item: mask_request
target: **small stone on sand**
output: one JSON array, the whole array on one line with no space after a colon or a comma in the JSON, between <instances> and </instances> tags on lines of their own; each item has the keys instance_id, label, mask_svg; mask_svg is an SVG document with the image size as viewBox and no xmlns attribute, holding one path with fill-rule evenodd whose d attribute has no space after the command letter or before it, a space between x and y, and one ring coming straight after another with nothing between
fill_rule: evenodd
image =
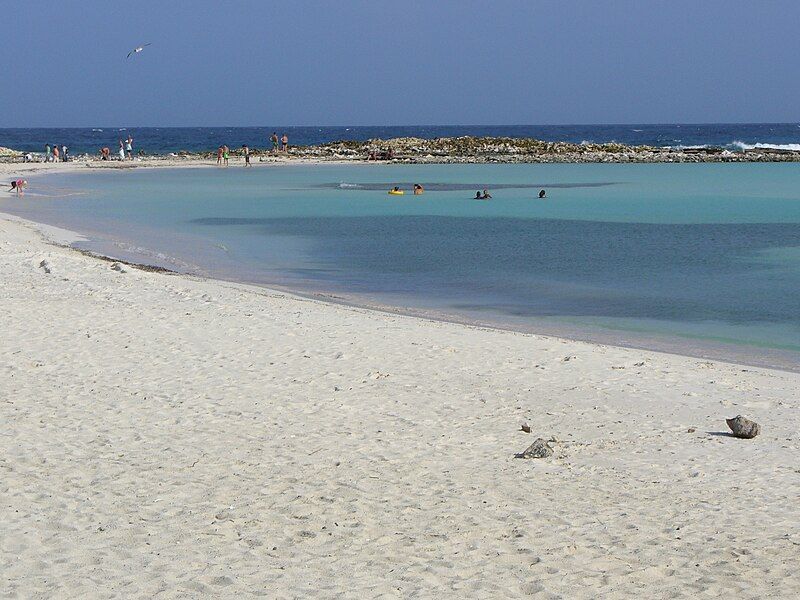
<instances>
[{"instance_id":1,"label":"small stone on sand","mask_svg":"<svg viewBox=\"0 0 800 600\"><path fill-rule=\"evenodd\" d=\"M546 458L553 455L553 450L545 440L541 438L537 438L530 446L521 453L515 455L515 458L521 458L525 459L536 458Z\"/></svg>"},{"instance_id":2,"label":"small stone on sand","mask_svg":"<svg viewBox=\"0 0 800 600\"><path fill-rule=\"evenodd\" d=\"M736 438L751 439L757 436L760 432L760 426L756 423L740 415L739 415L731 419L726 419L726 422Z\"/></svg>"}]
</instances>

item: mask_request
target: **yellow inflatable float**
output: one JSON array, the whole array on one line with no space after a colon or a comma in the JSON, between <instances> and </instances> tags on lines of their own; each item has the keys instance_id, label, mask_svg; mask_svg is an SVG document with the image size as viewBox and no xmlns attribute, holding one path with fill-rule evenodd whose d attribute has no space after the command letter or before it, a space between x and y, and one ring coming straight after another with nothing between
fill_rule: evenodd
<instances>
[{"instance_id":1,"label":"yellow inflatable float","mask_svg":"<svg viewBox=\"0 0 800 600\"><path fill-rule=\"evenodd\" d=\"M389 195L404 195L404 191L396 187L391 190L387 191Z\"/></svg>"}]
</instances>

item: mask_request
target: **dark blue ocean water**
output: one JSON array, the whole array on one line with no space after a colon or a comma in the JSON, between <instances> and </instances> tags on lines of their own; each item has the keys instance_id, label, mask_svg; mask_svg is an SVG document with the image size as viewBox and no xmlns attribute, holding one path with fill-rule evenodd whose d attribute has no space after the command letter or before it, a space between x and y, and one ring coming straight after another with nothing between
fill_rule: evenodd
<instances>
[{"instance_id":1,"label":"dark blue ocean water","mask_svg":"<svg viewBox=\"0 0 800 600\"><path fill-rule=\"evenodd\" d=\"M374 138L414 137L429 138L461 136L485 136L530 137L548 141L587 142L617 142L632 145L644 145L679 147L717 146L735 150L764 146L800 150L800 123L777 124L562 125L471 126L377 126L371 127L321 126L287 127L283 126L167 128L100 126L93 128L22 128L0 129L0 146L34 152L42 152L46 144L67 145L73 153L96 153L103 145L115 150L117 141L130 135L134 137L136 149L151 154L185 151L213 150L223 143L235 148L245 143L254 148L269 147L268 138L274 130L280 135L287 134L291 144L300 145L316 144L340 140L364 140Z\"/></svg>"}]
</instances>

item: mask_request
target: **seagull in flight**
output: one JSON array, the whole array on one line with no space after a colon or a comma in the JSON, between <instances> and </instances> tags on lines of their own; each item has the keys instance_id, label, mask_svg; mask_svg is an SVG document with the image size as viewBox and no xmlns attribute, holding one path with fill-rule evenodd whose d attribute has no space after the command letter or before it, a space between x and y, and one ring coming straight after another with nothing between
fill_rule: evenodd
<instances>
[{"instance_id":1,"label":"seagull in flight","mask_svg":"<svg viewBox=\"0 0 800 600\"><path fill-rule=\"evenodd\" d=\"M135 48L131 51L128 54L126 58L130 58L132 55L137 54L143 51L144 47L151 45L151 43L148 43L141 46Z\"/></svg>"}]
</instances>

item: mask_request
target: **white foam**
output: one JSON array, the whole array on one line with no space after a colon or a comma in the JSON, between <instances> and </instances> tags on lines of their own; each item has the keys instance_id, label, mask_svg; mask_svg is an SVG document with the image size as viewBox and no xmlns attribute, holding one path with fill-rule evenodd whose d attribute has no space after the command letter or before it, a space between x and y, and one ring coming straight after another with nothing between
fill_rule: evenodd
<instances>
[{"instance_id":1,"label":"white foam","mask_svg":"<svg viewBox=\"0 0 800 600\"><path fill-rule=\"evenodd\" d=\"M780 144L758 143L752 144L748 144L738 140L734 140L730 145L741 150L766 149L800 151L800 143Z\"/></svg>"}]
</instances>

